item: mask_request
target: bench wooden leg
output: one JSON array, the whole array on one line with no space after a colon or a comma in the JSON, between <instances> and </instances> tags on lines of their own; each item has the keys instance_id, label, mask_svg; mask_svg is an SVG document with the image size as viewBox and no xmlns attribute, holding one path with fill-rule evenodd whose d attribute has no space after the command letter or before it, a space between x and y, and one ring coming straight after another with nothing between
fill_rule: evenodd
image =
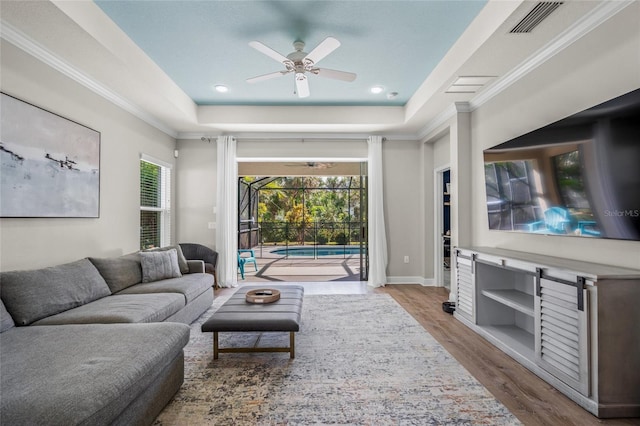
<instances>
[{"instance_id":1,"label":"bench wooden leg","mask_svg":"<svg viewBox=\"0 0 640 426\"><path fill-rule=\"evenodd\" d=\"M218 339L218 332L214 332L213 341L213 356L214 360L218 359L219 348Z\"/></svg>"},{"instance_id":2,"label":"bench wooden leg","mask_svg":"<svg viewBox=\"0 0 640 426\"><path fill-rule=\"evenodd\" d=\"M240 353L263 352L289 352L291 359L295 358L295 332L290 332L290 342L289 347L268 347L262 348L257 346L260 336L258 338L254 347L248 348L219 348L219 332L215 331L213 334L213 359L217 361L220 353Z\"/></svg>"},{"instance_id":3,"label":"bench wooden leg","mask_svg":"<svg viewBox=\"0 0 640 426\"><path fill-rule=\"evenodd\" d=\"M295 358L295 337L294 332L290 332L290 357L291 359Z\"/></svg>"}]
</instances>

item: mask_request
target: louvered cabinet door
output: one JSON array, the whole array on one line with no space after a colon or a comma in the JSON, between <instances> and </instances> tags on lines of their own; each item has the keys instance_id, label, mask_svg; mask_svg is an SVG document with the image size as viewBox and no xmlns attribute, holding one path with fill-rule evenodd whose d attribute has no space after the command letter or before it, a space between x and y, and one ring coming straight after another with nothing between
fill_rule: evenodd
<instances>
[{"instance_id":1,"label":"louvered cabinet door","mask_svg":"<svg viewBox=\"0 0 640 426\"><path fill-rule=\"evenodd\" d=\"M579 300L577 287L543 278L539 278L538 294L535 299L536 357L537 364L551 374L584 395L589 397L589 357L588 334L588 314L587 291L581 288L582 300Z\"/></svg>"},{"instance_id":2,"label":"louvered cabinet door","mask_svg":"<svg viewBox=\"0 0 640 426\"><path fill-rule=\"evenodd\" d=\"M456 264L457 272L456 276L457 290L457 295L456 312L463 315L469 320L475 323L474 305L475 289L475 279L473 271L473 262L472 258L468 258L458 254L456 257Z\"/></svg>"}]
</instances>

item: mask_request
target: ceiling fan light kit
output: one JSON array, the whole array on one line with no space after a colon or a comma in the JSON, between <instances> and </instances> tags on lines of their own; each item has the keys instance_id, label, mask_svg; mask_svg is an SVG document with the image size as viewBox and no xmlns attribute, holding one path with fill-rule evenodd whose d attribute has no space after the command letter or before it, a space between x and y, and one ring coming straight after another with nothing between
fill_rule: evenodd
<instances>
[{"instance_id":1,"label":"ceiling fan light kit","mask_svg":"<svg viewBox=\"0 0 640 426\"><path fill-rule=\"evenodd\" d=\"M309 53L303 51L305 43L297 39L293 44L295 51L286 56L282 55L269 47L258 41L253 41L249 43L250 46L284 65L285 70L270 73L250 78L246 80L249 83L254 83L286 75L290 73L295 73L295 87L299 98L309 97L310 93L309 85L306 73L310 73L321 77L350 82L354 81L357 76L355 73L315 67L317 63L340 46L340 42L336 39L332 37L327 37L316 47Z\"/></svg>"}]
</instances>

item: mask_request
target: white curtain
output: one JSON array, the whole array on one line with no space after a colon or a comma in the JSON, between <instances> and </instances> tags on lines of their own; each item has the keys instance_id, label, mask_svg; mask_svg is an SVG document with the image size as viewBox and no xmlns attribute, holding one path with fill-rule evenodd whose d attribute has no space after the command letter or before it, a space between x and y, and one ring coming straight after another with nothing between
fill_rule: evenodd
<instances>
[{"instance_id":1,"label":"white curtain","mask_svg":"<svg viewBox=\"0 0 640 426\"><path fill-rule=\"evenodd\" d=\"M388 257L384 213L383 190L382 153L382 136L371 136L368 140L368 237L369 259L369 268L368 285L374 287L380 287L385 285L387 280L386 271Z\"/></svg>"},{"instance_id":2,"label":"white curtain","mask_svg":"<svg viewBox=\"0 0 640 426\"><path fill-rule=\"evenodd\" d=\"M237 287L237 225L238 215L237 211L238 189L238 175L236 157L236 140L231 136L219 136L217 140L217 205L216 249L219 254L217 270L219 286L224 287Z\"/></svg>"}]
</instances>

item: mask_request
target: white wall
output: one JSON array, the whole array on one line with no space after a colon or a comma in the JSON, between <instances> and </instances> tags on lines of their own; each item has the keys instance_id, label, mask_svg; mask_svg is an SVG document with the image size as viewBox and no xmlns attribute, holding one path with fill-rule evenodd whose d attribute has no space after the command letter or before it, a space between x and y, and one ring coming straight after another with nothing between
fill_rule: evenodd
<instances>
[{"instance_id":1,"label":"white wall","mask_svg":"<svg viewBox=\"0 0 640 426\"><path fill-rule=\"evenodd\" d=\"M640 87L640 32L637 25L637 13L624 13L613 18L569 47L472 113L472 163L473 181L471 210L473 215L473 245L498 247L635 268L640 267L640 243L636 242L522 234L496 231L489 231L486 216L482 150L488 148Z\"/></svg>"},{"instance_id":2,"label":"white wall","mask_svg":"<svg viewBox=\"0 0 640 426\"><path fill-rule=\"evenodd\" d=\"M385 214L389 260L387 272L390 282L412 283L423 282L425 269L424 249L425 245L424 238L425 233L424 222L424 168L422 159L424 155L421 149L421 144L416 141L392 141L383 142L383 175ZM409 256L409 264L404 264L404 256Z\"/></svg>"},{"instance_id":3,"label":"white wall","mask_svg":"<svg viewBox=\"0 0 640 426\"><path fill-rule=\"evenodd\" d=\"M177 217L176 222L176 242L198 243L215 249L215 229L209 229L209 223L216 223L216 214L213 213L213 209L216 205L217 171L217 151L215 138L210 143L198 140L178 140L177 147L179 154L177 161L176 190Z\"/></svg>"},{"instance_id":4,"label":"white wall","mask_svg":"<svg viewBox=\"0 0 640 426\"><path fill-rule=\"evenodd\" d=\"M0 270L24 269L49 266L90 256L110 256L134 251L139 248L139 159L142 152L173 165L174 139L150 126L52 69L3 40L1 63L2 91L101 132L100 217L91 219L43 218L18 219L10 218L0 219Z\"/></svg>"},{"instance_id":5,"label":"white wall","mask_svg":"<svg viewBox=\"0 0 640 426\"><path fill-rule=\"evenodd\" d=\"M444 166L449 165L450 161L450 136L448 132L446 134L438 138L432 143L433 155L433 168L436 169L440 168Z\"/></svg>"}]
</instances>

